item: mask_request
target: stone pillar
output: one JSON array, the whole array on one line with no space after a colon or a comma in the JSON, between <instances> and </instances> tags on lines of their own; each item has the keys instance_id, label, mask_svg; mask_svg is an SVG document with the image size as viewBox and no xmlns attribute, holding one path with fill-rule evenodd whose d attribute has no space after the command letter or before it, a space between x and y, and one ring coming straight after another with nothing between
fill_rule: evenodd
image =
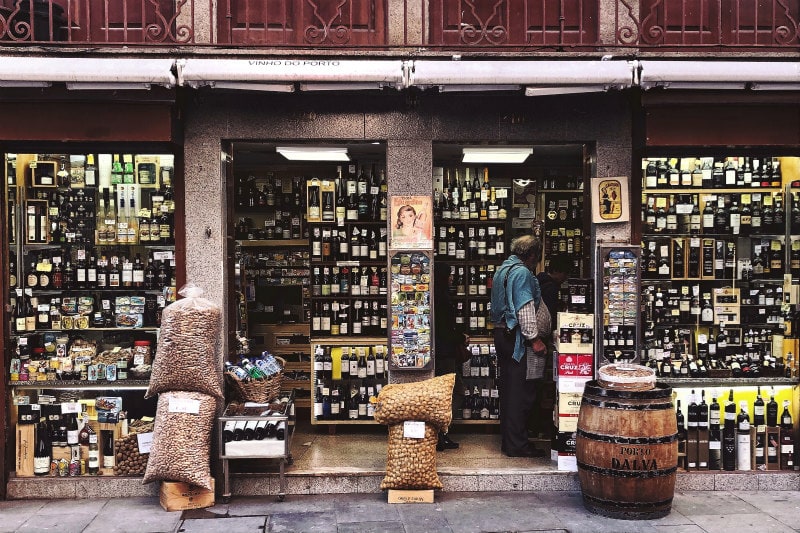
<instances>
[{"instance_id":1,"label":"stone pillar","mask_svg":"<svg viewBox=\"0 0 800 533\"><path fill-rule=\"evenodd\" d=\"M427 42L424 37L427 33L429 21L422 13L428 13L428 0L387 0L388 15L387 36L387 44L393 46L415 45L421 46Z\"/></svg>"},{"instance_id":2,"label":"stone pillar","mask_svg":"<svg viewBox=\"0 0 800 533\"><path fill-rule=\"evenodd\" d=\"M432 195L432 144L430 140L424 140L402 139L403 140L388 140L387 145L387 181L390 205L392 195L407 195L428 196ZM434 369L432 363L429 369L421 371L401 371L391 372L389 376L389 383L400 383L417 381L434 377ZM393 218L390 212L389 219Z\"/></svg>"}]
</instances>

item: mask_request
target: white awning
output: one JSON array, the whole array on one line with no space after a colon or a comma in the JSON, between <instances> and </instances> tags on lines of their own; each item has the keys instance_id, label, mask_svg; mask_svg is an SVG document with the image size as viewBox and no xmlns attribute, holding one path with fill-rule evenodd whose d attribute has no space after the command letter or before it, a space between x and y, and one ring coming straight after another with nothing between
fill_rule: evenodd
<instances>
[{"instance_id":1,"label":"white awning","mask_svg":"<svg viewBox=\"0 0 800 533\"><path fill-rule=\"evenodd\" d=\"M53 83L66 83L68 89L149 89L151 85L174 86L177 81L172 71L175 63L174 59L94 58L38 57L0 57L0 87L38 87L47 86Z\"/></svg>"},{"instance_id":2,"label":"white awning","mask_svg":"<svg viewBox=\"0 0 800 533\"><path fill-rule=\"evenodd\" d=\"M360 90L393 87L399 89L405 85L404 64L402 60L362 60L306 58L296 59L267 58L263 59L189 59L178 62L178 79L180 84L192 87L209 86L219 88L243 89L267 91L292 92L296 84L300 84L300 90Z\"/></svg>"},{"instance_id":3,"label":"white awning","mask_svg":"<svg viewBox=\"0 0 800 533\"><path fill-rule=\"evenodd\" d=\"M658 87L677 89L744 89L748 88L756 90L800 90L800 62L760 61L661 61L640 60L640 83L643 89Z\"/></svg>"},{"instance_id":4,"label":"white awning","mask_svg":"<svg viewBox=\"0 0 800 533\"><path fill-rule=\"evenodd\" d=\"M462 86L466 91L470 87L492 87L496 90L512 90L525 87L527 95L544 94L557 94L559 88L564 88L568 92L573 92L577 89L585 88L583 92L599 90L620 89L632 86L635 80L636 63L631 61L604 61L600 60L586 61L569 60L565 61L506 61L414 60L409 73L409 85L424 88L437 87L455 90Z\"/></svg>"}]
</instances>

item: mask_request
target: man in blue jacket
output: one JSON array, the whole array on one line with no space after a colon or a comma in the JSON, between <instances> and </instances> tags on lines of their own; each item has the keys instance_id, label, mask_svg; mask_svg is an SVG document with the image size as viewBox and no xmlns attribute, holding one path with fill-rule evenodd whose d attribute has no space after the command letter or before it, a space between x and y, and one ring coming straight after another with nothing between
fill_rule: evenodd
<instances>
[{"instance_id":1,"label":"man in blue jacket","mask_svg":"<svg viewBox=\"0 0 800 533\"><path fill-rule=\"evenodd\" d=\"M491 298L492 320L494 324L494 341L500 364L500 423L502 438L502 450L508 457L544 457L544 452L528 444L527 421L535 399L535 382L527 380L527 363L525 355L526 346L536 335L536 306L541 304L541 290L533 272L542 255L542 241L531 234L514 238L510 247L511 254L497 270L494 276Z\"/></svg>"}]
</instances>

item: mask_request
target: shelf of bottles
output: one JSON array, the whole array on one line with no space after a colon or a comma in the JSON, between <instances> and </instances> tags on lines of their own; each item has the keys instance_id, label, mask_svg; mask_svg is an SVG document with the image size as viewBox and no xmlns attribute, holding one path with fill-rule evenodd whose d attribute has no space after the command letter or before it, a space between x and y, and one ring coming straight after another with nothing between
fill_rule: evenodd
<instances>
[{"instance_id":1,"label":"shelf of bottles","mask_svg":"<svg viewBox=\"0 0 800 533\"><path fill-rule=\"evenodd\" d=\"M571 269L568 273L568 277L582 277L586 269L584 252L585 246L584 215L584 200L582 179L568 180L564 189L554 189L549 187L555 186L554 180L545 179L542 184L545 188L539 189L540 193L544 225L543 231L544 241L544 272L548 269L550 257L565 256L571 259Z\"/></svg>"},{"instance_id":2,"label":"shelf of bottles","mask_svg":"<svg viewBox=\"0 0 800 533\"><path fill-rule=\"evenodd\" d=\"M795 435L792 412L792 405L796 400L792 385L755 386L751 383L741 386L701 388L701 383L693 383L694 388L681 388L674 390L678 431L679 467L691 471L761 471L794 470L796 464L794 447Z\"/></svg>"},{"instance_id":3,"label":"shelf of bottles","mask_svg":"<svg viewBox=\"0 0 800 533\"><path fill-rule=\"evenodd\" d=\"M65 476L98 473L111 474L132 473L114 468L115 447L123 444L125 427L135 419L154 415L155 403L141 400L141 391L147 387L162 309L175 299L176 285L173 155L95 154L6 154L7 196L9 200L10 256L11 339L7 343L8 377L14 410L18 415L17 435L35 444L35 456L20 458L23 466L17 475ZM35 407L57 410L40 423L34 413L23 414ZM95 433L94 443L74 438L79 429ZM123 400L128 416L124 424L119 416ZM103 461L103 446L109 450L109 460ZM45 470L43 456L49 457Z\"/></svg>"},{"instance_id":4,"label":"shelf of bottles","mask_svg":"<svg viewBox=\"0 0 800 533\"><path fill-rule=\"evenodd\" d=\"M346 337L377 337L385 339L387 332L387 288L388 284L386 206L388 190L384 171L373 164L369 172L366 165L348 165L345 169L338 167L335 179L308 182L308 217L310 221L311 315L313 341Z\"/></svg>"},{"instance_id":5,"label":"shelf of bottles","mask_svg":"<svg viewBox=\"0 0 800 533\"><path fill-rule=\"evenodd\" d=\"M455 405L453 424L494 424L499 423L500 412L499 408L500 404L498 382L498 362L494 344L490 338L480 339L473 339L468 348L472 354L470 358L462 364L461 373L461 380L463 384L463 399L460 399L460 406Z\"/></svg>"},{"instance_id":6,"label":"shelf of bottles","mask_svg":"<svg viewBox=\"0 0 800 533\"><path fill-rule=\"evenodd\" d=\"M388 353L385 337L378 338L344 339L337 341L314 344L312 356L314 385L312 419L312 424L374 424L374 399L388 380Z\"/></svg>"},{"instance_id":7,"label":"shelf of bottles","mask_svg":"<svg viewBox=\"0 0 800 533\"><path fill-rule=\"evenodd\" d=\"M797 317L797 281L800 277L800 243L796 236L800 226L800 199L795 189L800 173L797 157L730 156L726 157L651 158L643 160L642 255L644 345L642 359L667 380L749 378L751 383L772 383L779 379L796 380L797 330L790 327Z\"/></svg>"}]
</instances>

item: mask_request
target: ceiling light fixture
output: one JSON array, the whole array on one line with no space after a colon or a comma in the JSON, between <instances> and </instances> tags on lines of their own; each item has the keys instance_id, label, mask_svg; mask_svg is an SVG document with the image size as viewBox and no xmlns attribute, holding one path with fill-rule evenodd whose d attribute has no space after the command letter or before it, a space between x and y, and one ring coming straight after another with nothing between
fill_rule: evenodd
<instances>
[{"instance_id":1,"label":"ceiling light fixture","mask_svg":"<svg viewBox=\"0 0 800 533\"><path fill-rule=\"evenodd\" d=\"M350 161L347 148L341 147L296 146L286 146L284 147L276 147L276 151L289 160L296 161Z\"/></svg>"},{"instance_id":2,"label":"ceiling light fixture","mask_svg":"<svg viewBox=\"0 0 800 533\"><path fill-rule=\"evenodd\" d=\"M467 163L523 163L532 153L532 147L524 147L499 146L495 147L467 147L463 148L463 155L462 162Z\"/></svg>"}]
</instances>

